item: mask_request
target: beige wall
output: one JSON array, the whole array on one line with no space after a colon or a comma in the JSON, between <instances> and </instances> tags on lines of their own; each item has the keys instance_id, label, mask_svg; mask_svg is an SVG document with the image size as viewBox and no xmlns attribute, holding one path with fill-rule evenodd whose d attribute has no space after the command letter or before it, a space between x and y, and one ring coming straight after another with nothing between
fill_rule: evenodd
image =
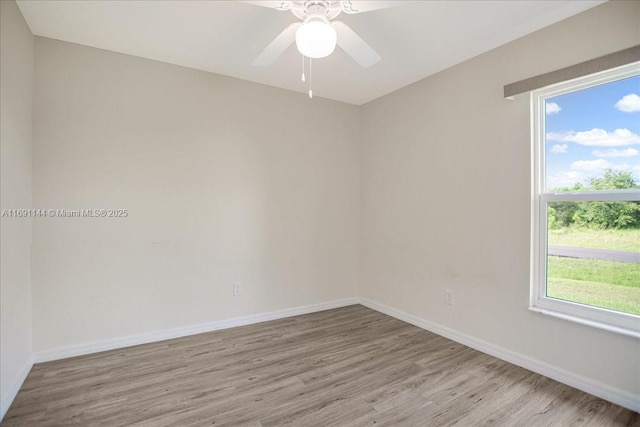
<instances>
[{"instance_id":1,"label":"beige wall","mask_svg":"<svg viewBox=\"0 0 640 427\"><path fill-rule=\"evenodd\" d=\"M638 340L528 312L529 290L530 171L529 101L503 99L503 85L636 45L640 42L640 2L611 2L525 37L365 105L361 110L362 148L362 205L361 276L362 296L430 322L553 367L572 376L587 379L630 396L640 396L640 348ZM455 290L455 306L444 304L444 288Z\"/></svg>"},{"instance_id":2,"label":"beige wall","mask_svg":"<svg viewBox=\"0 0 640 427\"><path fill-rule=\"evenodd\" d=\"M15 2L1 1L0 6L0 164L0 209L30 208L32 202L31 181L33 71L34 39ZM32 348L31 335L31 298L30 265L31 219L2 217L0 235L1 244L0 277L0 418L5 412L25 372L30 366Z\"/></svg>"},{"instance_id":3,"label":"beige wall","mask_svg":"<svg viewBox=\"0 0 640 427\"><path fill-rule=\"evenodd\" d=\"M47 208L128 208L128 218L59 218L34 221L33 257L34 351L42 351L357 296L359 267L359 127L357 107L298 94L209 73L38 37L36 43L33 175L34 205ZM243 282L243 296L232 297L232 282Z\"/></svg>"}]
</instances>

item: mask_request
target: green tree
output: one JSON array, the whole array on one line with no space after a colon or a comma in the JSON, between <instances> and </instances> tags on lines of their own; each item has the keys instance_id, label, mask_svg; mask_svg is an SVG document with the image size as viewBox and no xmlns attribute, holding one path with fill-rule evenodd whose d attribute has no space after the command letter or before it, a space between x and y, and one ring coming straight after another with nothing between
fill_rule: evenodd
<instances>
[{"instance_id":1,"label":"green tree","mask_svg":"<svg viewBox=\"0 0 640 427\"><path fill-rule=\"evenodd\" d=\"M615 171L609 168L604 170L602 177L594 177L590 179L587 189L592 190L602 190L625 189L634 189L639 188L637 183L632 173L624 171Z\"/></svg>"},{"instance_id":2,"label":"green tree","mask_svg":"<svg viewBox=\"0 0 640 427\"><path fill-rule=\"evenodd\" d=\"M549 227L553 228L570 227L574 222L574 217L579 208L579 203L575 202L551 202L549 205ZM552 215L554 219L550 219ZM553 224L553 227L550 225Z\"/></svg>"},{"instance_id":3,"label":"green tree","mask_svg":"<svg viewBox=\"0 0 640 427\"><path fill-rule=\"evenodd\" d=\"M549 229L555 229L560 228L560 224L557 217L556 212L556 210L550 205L548 206L547 219L547 225Z\"/></svg>"},{"instance_id":4,"label":"green tree","mask_svg":"<svg viewBox=\"0 0 640 427\"><path fill-rule=\"evenodd\" d=\"M576 225L583 226L608 229L609 228L619 229L630 228L640 225L640 202L585 202L575 214L573 220Z\"/></svg>"},{"instance_id":5,"label":"green tree","mask_svg":"<svg viewBox=\"0 0 640 427\"><path fill-rule=\"evenodd\" d=\"M550 228L568 227L574 225L583 227L623 229L636 227L640 226L640 202L632 201L622 202L557 202L549 203L548 216L548 223ZM605 190L639 189L640 186L631 172L621 171L616 171L612 169L606 169L601 176L591 178L587 184L576 184L572 187L559 188L552 191L556 192L594 191Z\"/></svg>"}]
</instances>

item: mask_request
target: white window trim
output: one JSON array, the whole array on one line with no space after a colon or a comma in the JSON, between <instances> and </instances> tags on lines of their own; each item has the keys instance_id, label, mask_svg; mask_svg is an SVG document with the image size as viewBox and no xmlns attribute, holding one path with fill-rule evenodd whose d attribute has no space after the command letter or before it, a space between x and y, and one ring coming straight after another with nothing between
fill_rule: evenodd
<instances>
[{"instance_id":1,"label":"white window trim","mask_svg":"<svg viewBox=\"0 0 640 427\"><path fill-rule=\"evenodd\" d=\"M549 193L545 192L545 103L547 98L640 74L640 61L624 66L539 89L531 92L532 175L531 250L531 283L530 310L552 316L633 337L640 338L640 316L615 311L547 297L546 293L547 241L547 203L558 201L627 201L640 199L640 190L619 190L603 192L587 192Z\"/></svg>"}]
</instances>

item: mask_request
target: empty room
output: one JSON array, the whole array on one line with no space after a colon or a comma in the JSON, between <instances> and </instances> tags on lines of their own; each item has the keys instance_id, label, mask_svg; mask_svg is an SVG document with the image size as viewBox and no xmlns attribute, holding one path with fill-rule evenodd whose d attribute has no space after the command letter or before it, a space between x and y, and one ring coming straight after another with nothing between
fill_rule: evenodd
<instances>
[{"instance_id":1,"label":"empty room","mask_svg":"<svg viewBox=\"0 0 640 427\"><path fill-rule=\"evenodd\" d=\"M640 426L640 1L376 1L0 0L0 125L1 159L0 418L2 426L477 426Z\"/></svg>"}]
</instances>

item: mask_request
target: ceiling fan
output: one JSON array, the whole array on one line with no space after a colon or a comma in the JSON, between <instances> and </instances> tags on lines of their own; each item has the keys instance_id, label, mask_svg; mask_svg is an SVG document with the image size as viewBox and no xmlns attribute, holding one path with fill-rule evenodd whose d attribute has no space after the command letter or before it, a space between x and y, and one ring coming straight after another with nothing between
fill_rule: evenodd
<instances>
[{"instance_id":1,"label":"ceiling fan","mask_svg":"<svg viewBox=\"0 0 640 427\"><path fill-rule=\"evenodd\" d=\"M251 64L257 66L267 66L273 64L286 49L295 41L298 49L303 55L309 58L322 58L328 56L334 51L336 44L340 47L361 66L366 68L375 64L381 59L380 55L365 42L350 28L342 22L333 20L341 13L354 14L392 7L404 2L399 1L347 1L333 1L312 0L308 1L246 1L246 3L267 7L282 11L290 11L303 22L292 23L274 39L255 59Z\"/></svg>"}]
</instances>

